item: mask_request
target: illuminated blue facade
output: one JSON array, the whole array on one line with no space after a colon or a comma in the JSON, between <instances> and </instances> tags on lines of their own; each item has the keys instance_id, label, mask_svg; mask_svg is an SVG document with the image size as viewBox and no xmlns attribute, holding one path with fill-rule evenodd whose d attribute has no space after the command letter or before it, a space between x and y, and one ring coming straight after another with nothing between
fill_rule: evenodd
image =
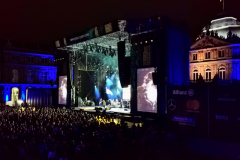
<instances>
[{"instance_id":1,"label":"illuminated blue facade","mask_svg":"<svg viewBox=\"0 0 240 160\"><path fill-rule=\"evenodd\" d=\"M15 49L8 47L2 47L0 53L0 81L1 101L14 101L18 100L27 101L27 88L55 88L58 86L56 85L57 79L56 80L57 73L57 68L55 65L54 54L50 51L28 50L26 51L21 48ZM15 90L12 89L15 88Z\"/></svg>"}]
</instances>

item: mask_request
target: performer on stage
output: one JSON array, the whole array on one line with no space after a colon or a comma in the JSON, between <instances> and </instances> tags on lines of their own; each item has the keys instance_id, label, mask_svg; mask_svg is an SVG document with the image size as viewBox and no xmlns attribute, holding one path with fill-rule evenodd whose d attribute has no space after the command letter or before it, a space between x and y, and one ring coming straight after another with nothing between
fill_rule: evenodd
<instances>
[{"instance_id":1,"label":"performer on stage","mask_svg":"<svg viewBox=\"0 0 240 160\"><path fill-rule=\"evenodd\" d=\"M80 104L79 104L82 108L83 104L83 101L81 97L80 98Z\"/></svg>"},{"instance_id":2,"label":"performer on stage","mask_svg":"<svg viewBox=\"0 0 240 160\"><path fill-rule=\"evenodd\" d=\"M86 96L83 102L86 107L87 105L87 100L88 102L87 98Z\"/></svg>"},{"instance_id":3,"label":"performer on stage","mask_svg":"<svg viewBox=\"0 0 240 160\"><path fill-rule=\"evenodd\" d=\"M104 99L102 102L102 106L105 108L106 107L106 103Z\"/></svg>"},{"instance_id":4,"label":"performer on stage","mask_svg":"<svg viewBox=\"0 0 240 160\"><path fill-rule=\"evenodd\" d=\"M120 103L118 99L115 100L115 105L116 107L120 107Z\"/></svg>"},{"instance_id":5,"label":"performer on stage","mask_svg":"<svg viewBox=\"0 0 240 160\"><path fill-rule=\"evenodd\" d=\"M99 102L99 106L102 106L102 101L103 103L102 97Z\"/></svg>"},{"instance_id":6,"label":"performer on stage","mask_svg":"<svg viewBox=\"0 0 240 160\"><path fill-rule=\"evenodd\" d=\"M123 108L123 100L121 100L120 104L120 108Z\"/></svg>"}]
</instances>

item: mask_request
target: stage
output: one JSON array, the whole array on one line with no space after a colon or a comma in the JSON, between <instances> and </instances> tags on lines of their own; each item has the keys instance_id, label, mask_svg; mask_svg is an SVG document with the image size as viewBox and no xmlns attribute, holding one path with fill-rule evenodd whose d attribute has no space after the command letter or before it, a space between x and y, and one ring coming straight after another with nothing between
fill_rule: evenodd
<instances>
[{"instance_id":1,"label":"stage","mask_svg":"<svg viewBox=\"0 0 240 160\"><path fill-rule=\"evenodd\" d=\"M130 114L130 109L126 108L120 108L114 107L110 107L110 109L105 111L107 112L105 113L117 113ZM99 106L84 106L80 107L81 106L72 108L74 110L80 110L88 112L96 112L96 109L99 108L99 109L103 107Z\"/></svg>"}]
</instances>

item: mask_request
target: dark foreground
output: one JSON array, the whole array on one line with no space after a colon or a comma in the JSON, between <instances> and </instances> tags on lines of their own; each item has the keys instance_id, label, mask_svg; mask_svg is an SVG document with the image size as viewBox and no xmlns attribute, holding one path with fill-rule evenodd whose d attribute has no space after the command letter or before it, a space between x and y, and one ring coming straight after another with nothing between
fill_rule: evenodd
<instances>
[{"instance_id":1,"label":"dark foreground","mask_svg":"<svg viewBox=\"0 0 240 160\"><path fill-rule=\"evenodd\" d=\"M70 110L47 108L42 108L38 109L28 108L23 111L21 108L6 108L0 112L0 160L43 160L47 159L66 160L89 159L106 160L110 159L121 160L131 159L132 160L143 160L156 159L171 160L175 159L184 160L198 160L217 159L213 157L208 157L183 150L184 143L182 138L177 138L172 134L166 133L159 130L158 127L134 125L130 128L123 123L116 117L110 117L109 115L101 117L96 117L92 114L88 114L84 112Z\"/></svg>"}]
</instances>

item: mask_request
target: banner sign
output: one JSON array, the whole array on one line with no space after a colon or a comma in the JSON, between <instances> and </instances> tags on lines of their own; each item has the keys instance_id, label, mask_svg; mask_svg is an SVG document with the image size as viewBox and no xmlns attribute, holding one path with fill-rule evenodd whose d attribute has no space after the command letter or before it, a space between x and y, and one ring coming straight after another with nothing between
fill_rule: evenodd
<instances>
[{"instance_id":1,"label":"banner sign","mask_svg":"<svg viewBox=\"0 0 240 160\"><path fill-rule=\"evenodd\" d=\"M210 124L209 128L210 132L210 138L214 139L232 141L240 141L240 136L239 138L240 132L240 94L237 92L240 90L240 86L236 86L225 85L221 86L217 86L211 87L209 95L209 101L210 107L209 112L210 118L209 122Z\"/></svg>"},{"instance_id":2,"label":"banner sign","mask_svg":"<svg viewBox=\"0 0 240 160\"><path fill-rule=\"evenodd\" d=\"M207 110L208 106L207 99L208 98L206 93L207 91L207 87L201 86L168 86L167 103L167 124L170 130L175 131L179 131L187 135L203 137L207 137L208 135L208 119Z\"/></svg>"},{"instance_id":3,"label":"banner sign","mask_svg":"<svg viewBox=\"0 0 240 160\"><path fill-rule=\"evenodd\" d=\"M95 27L91 29L76 35L68 36L65 38L66 42L66 45L70 45L85 41L102 36L115 32L119 31L118 22L118 20L117 20L110 23L105 24L98 27Z\"/></svg>"}]
</instances>

